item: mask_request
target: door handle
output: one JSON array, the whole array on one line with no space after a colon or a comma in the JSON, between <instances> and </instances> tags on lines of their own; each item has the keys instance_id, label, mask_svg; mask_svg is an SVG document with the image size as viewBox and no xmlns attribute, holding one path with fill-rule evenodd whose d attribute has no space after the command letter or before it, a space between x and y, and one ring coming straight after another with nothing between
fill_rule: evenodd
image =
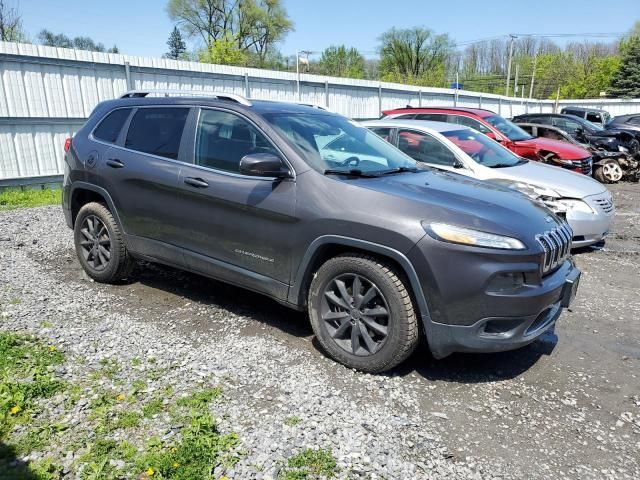
<instances>
[{"instance_id":1,"label":"door handle","mask_svg":"<svg viewBox=\"0 0 640 480\"><path fill-rule=\"evenodd\" d=\"M120 168L124 167L124 163L122 162L118 159L112 158L113 159L108 159L106 162L107 165L113 168Z\"/></svg>"},{"instance_id":2,"label":"door handle","mask_svg":"<svg viewBox=\"0 0 640 480\"><path fill-rule=\"evenodd\" d=\"M210 185L208 183L200 178L187 177L184 179L184 183L197 188L206 188Z\"/></svg>"}]
</instances>

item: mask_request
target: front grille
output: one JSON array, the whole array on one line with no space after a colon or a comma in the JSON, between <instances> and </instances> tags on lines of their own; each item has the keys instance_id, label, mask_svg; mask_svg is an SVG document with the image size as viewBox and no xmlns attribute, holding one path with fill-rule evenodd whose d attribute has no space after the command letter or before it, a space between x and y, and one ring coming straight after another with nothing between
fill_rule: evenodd
<instances>
[{"instance_id":1,"label":"front grille","mask_svg":"<svg viewBox=\"0 0 640 480\"><path fill-rule=\"evenodd\" d=\"M580 172L586 175L591 175L592 171L592 157L589 157L582 160L575 162L576 164L579 163Z\"/></svg>"},{"instance_id":2,"label":"front grille","mask_svg":"<svg viewBox=\"0 0 640 480\"><path fill-rule=\"evenodd\" d=\"M543 249L542 271L543 275L551 272L558 266L562 264L569 255L571 247L571 242L573 235L573 231L567 223L563 223L554 229L536 236L536 239Z\"/></svg>"},{"instance_id":3,"label":"front grille","mask_svg":"<svg viewBox=\"0 0 640 480\"><path fill-rule=\"evenodd\" d=\"M605 196L594 199L593 201L604 213L609 214L614 211L614 205L611 197L609 196Z\"/></svg>"}]
</instances>

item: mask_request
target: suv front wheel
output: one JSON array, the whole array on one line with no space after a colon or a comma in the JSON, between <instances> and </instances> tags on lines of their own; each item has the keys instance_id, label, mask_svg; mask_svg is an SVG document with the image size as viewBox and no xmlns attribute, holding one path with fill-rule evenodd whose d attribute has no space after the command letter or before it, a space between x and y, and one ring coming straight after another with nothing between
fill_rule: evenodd
<instances>
[{"instance_id":1,"label":"suv front wheel","mask_svg":"<svg viewBox=\"0 0 640 480\"><path fill-rule=\"evenodd\" d=\"M134 263L125 246L120 229L111 212L101 203L92 202L83 206L78 213L74 227L74 240L76 252L79 260L86 273L96 281L106 283L118 281L125 278L131 273Z\"/></svg>"},{"instance_id":2,"label":"suv front wheel","mask_svg":"<svg viewBox=\"0 0 640 480\"><path fill-rule=\"evenodd\" d=\"M371 373L381 372L392 368L402 362L414 351L419 339L416 315L411 297L405 284L391 266L375 258L357 254L344 254L329 260L319 268L311 284L309 295L309 311L312 327L319 342L332 358L348 367Z\"/></svg>"}]
</instances>

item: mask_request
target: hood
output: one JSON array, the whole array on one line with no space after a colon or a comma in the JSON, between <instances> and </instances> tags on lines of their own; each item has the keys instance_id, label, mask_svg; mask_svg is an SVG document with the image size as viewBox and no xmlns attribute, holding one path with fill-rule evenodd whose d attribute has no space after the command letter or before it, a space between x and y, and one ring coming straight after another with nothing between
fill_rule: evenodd
<instances>
[{"instance_id":1,"label":"hood","mask_svg":"<svg viewBox=\"0 0 640 480\"><path fill-rule=\"evenodd\" d=\"M550 189L556 192L562 197L575 198L581 199L587 196L598 194L605 192L606 188L601 184L592 178L580 173L573 172L563 168L532 161L528 161L525 163L511 167L491 169L496 178L510 179Z\"/></svg>"},{"instance_id":2,"label":"hood","mask_svg":"<svg viewBox=\"0 0 640 480\"><path fill-rule=\"evenodd\" d=\"M454 173L432 169L417 173L408 173L385 176L377 178L366 178L347 180L352 185L384 193L393 197L412 201L405 204L389 199L405 211L413 210L420 211L424 219L457 225L521 238L526 237L532 238L535 234L548 229L550 222L560 222L547 208L531 200L521 193L491 182L482 181Z\"/></svg>"},{"instance_id":3,"label":"hood","mask_svg":"<svg viewBox=\"0 0 640 480\"><path fill-rule=\"evenodd\" d=\"M590 152L581 147L566 142L540 137L516 142L519 146L531 146L536 148L536 150L547 150L558 154L562 159L571 160L581 160L591 156Z\"/></svg>"}]
</instances>

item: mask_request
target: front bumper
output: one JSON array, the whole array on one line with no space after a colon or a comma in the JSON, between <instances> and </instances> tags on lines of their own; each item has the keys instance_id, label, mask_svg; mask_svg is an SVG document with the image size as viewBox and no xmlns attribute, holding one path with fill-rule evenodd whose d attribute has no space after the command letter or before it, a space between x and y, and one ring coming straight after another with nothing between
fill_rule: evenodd
<instances>
[{"instance_id":1,"label":"front bumper","mask_svg":"<svg viewBox=\"0 0 640 480\"><path fill-rule=\"evenodd\" d=\"M554 325L564 307L568 306L576 292L580 272L571 259L566 260L550 274L540 277L540 259L520 257L515 254L482 253L464 247L433 243L429 240L429 245L420 245L410 254L413 265L424 265L417 272L422 284L429 312L421 312L430 350L435 358L443 358L455 352L496 352L516 349L532 342ZM496 291L492 289L492 279L502 272L525 272L526 284L513 290Z\"/></svg>"}]
</instances>

